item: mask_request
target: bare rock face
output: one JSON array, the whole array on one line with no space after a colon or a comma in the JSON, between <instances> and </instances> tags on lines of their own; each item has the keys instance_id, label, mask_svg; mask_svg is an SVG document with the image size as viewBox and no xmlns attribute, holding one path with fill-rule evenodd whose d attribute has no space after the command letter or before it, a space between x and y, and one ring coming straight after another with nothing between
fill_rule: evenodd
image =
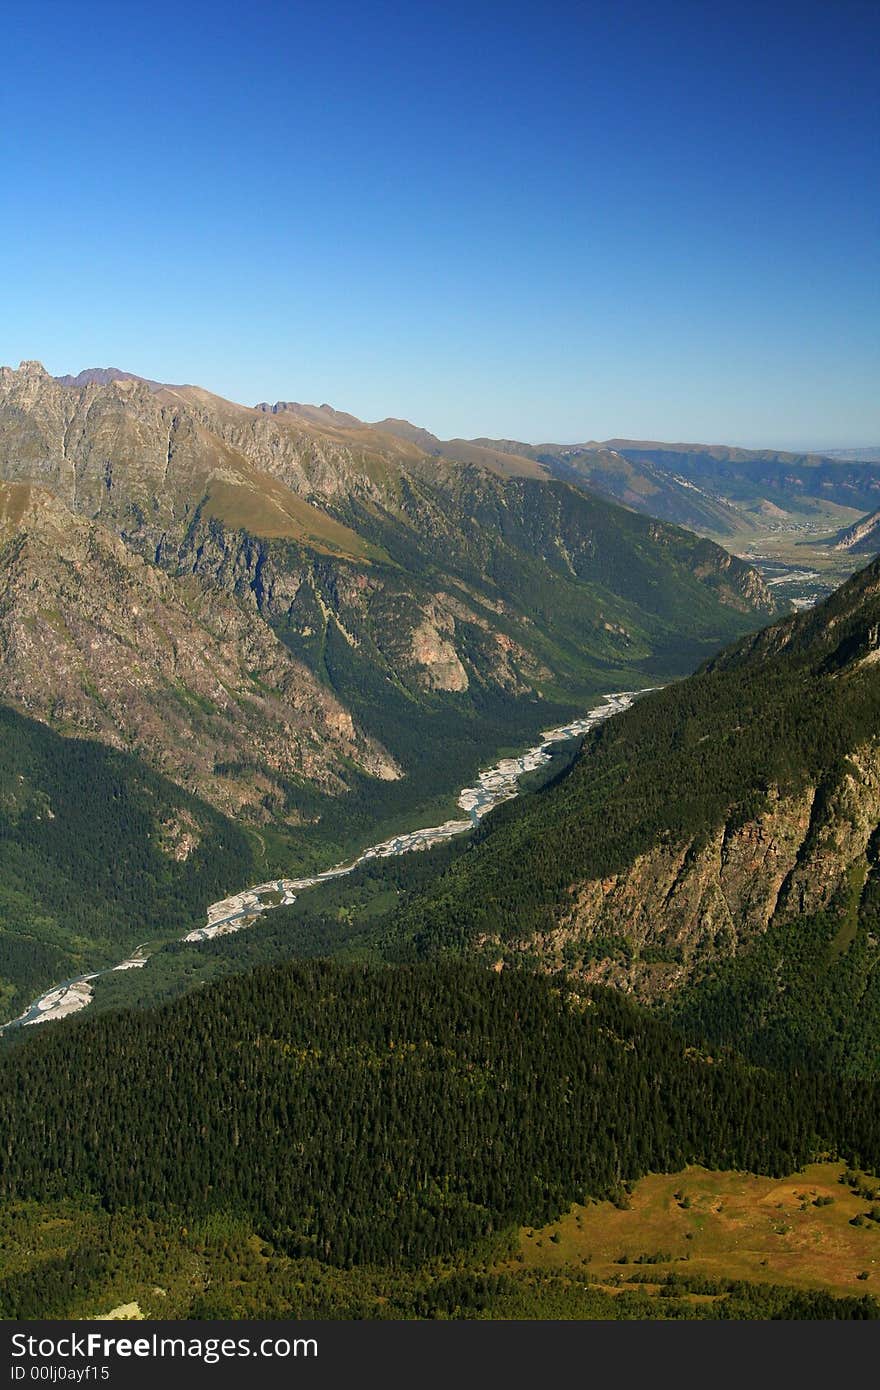
<instances>
[{"instance_id":1,"label":"bare rock face","mask_svg":"<svg viewBox=\"0 0 880 1390\"><path fill-rule=\"evenodd\" d=\"M93 736L142 755L150 764L228 812L246 810L260 818L282 802L277 777L303 777L330 791L344 789L342 769L347 760L380 779L398 777L400 771L383 749L356 727L349 713L277 639L260 619L217 589L170 577L135 555L100 526L71 514L57 498L32 487L8 484L0 488L0 697L67 732Z\"/></svg>"},{"instance_id":2,"label":"bare rock face","mask_svg":"<svg viewBox=\"0 0 880 1390\"><path fill-rule=\"evenodd\" d=\"M450 638L454 633L454 620L450 614L441 612L438 605L432 605L431 610L414 630L412 636L412 655L419 668L423 683L430 689L452 691L462 691L468 688L468 677Z\"/></svg>"},{"instance_id":3,"label":"bare rock face","mask_svg":"<svg viewBox=\"0 0 880 1390\"><path fill-rule=\"evenodd\" d=\"M648 1002L699 977L712 961L741 951L773 922L789 921L830 907L835 898L869 873L869 847L880 820L880 743L875 741L853 751L842 779L830 790L807 786L796 795L784 797L771 788L762 814L743 824L722 824L700 842L655 846L620 873L574 885L556 930L520 943L514 949L536 952L548 969L568 964L583 979L629 990Z\"/></svg>"},{"instance_id":4,"label":"bare rock face","mask_svg":"<svg viewBox=\"0 0 880 1390\"><path fill-rule=\"evenodd\" d=\"M786 920L826 909L854 872L863 878L869 871L869 847L880 820L880 745L872 742L852 751L847 761L843 776L832 790L816 794L809 831L804 839L780 903L780 916Z\"/></svg>"}]
</instances>

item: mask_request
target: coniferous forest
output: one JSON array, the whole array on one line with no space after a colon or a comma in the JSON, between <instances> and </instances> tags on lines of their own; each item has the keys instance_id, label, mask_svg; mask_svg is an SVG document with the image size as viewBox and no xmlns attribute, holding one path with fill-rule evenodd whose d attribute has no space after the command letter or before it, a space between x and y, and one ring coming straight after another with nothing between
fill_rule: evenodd
<instances>
[{"instance_id":1,"label":"coniferous forest","mask_svg":"<svg viewBox=\"0 0 880 1390\"><path fill-rule=\"evenodd\" d=\"M255 855L247 834L234 822L149 769L141 760L90 740L65 738L5 705L0 705L0 1022L15 1015L40 989L98 964L115 962L124 951L150 935L178 934L201 921L206 903L253 876ZM185 859L173 853L175 836L190 835L193 851Z\"/></svg>"},{"instance_id":2,"label":"coniferous forest","mask_svg":"<svg viewBox=\"0 0 880 1390\"><path fill-rule=\"evenodd\" d=\"M790 1079L740 1063L710 1061L669 1028L610 990L574 997L542 977L451 962L393 969L354 967L316 960L257 969L165 1006L61 1024L0 1058L0 1200L9 1211L31 1203L94 1203L129 1232L132 1214L162 1230L248 1228L281 1259L361 1272L384 1266L411 1283L434 1262L494 1248L515 1226L547 1222L573 1202L597 1197L624 1200L628 1184L649 1171L674 1171L690 1164L784 1175L826 1154L869 1168L880 1165L880 1098L875 1087L805 1075L793 1086ZM28 1281L20 1273L0 1284L8 1308L27 1295ZM107 1266L96 1253L92 1279Z\"/></svg>"}]
</instances>

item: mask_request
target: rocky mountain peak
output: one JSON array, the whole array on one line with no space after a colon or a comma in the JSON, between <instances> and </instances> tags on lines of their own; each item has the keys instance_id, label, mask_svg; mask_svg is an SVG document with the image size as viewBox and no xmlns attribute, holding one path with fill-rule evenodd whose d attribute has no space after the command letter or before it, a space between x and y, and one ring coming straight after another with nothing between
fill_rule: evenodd
<instances>
[{"instance_id":1,"label":"rocky mountain peak","mask_svg":"<svg viewBox=\"0 0 880 1390\"><path fill-rule=\"evenodd\" d=\"M9 381L22 378L49 378L49 374L43 364L37 360L26 360L21 360L17 369L6 366L0 366L0 380Z\"/></svg>"},{"instance_id":2,"label":"rocky mountain peak","mask_svg":"<svg viewBox=\"0 0 880 1390\"><path fill-rule=\"evenodd\" d=\"M296 415L317 424L334 425L344 428L361 426L362 422L355 416L343 411L338 410L326 402L319 406L295 401L280 400L272 404L264 401L256 404L254 409L265 414L277 415L282 414Z\"/></svg>"},{"instance_id":3,"label":"rocky mountain peak","mask_svg":"<svg viewBox=\"0 0 880 1390\"><path fill-rule=\"evenodd\" d=\"M105 386L115 382L126 382L130 381L145 384L153 390L161 389L161 383L115 367L87 368L74 375L68 374L53 378L57 384L64 387L81 387L89 385Z\"/></svg>"}]
</instances>

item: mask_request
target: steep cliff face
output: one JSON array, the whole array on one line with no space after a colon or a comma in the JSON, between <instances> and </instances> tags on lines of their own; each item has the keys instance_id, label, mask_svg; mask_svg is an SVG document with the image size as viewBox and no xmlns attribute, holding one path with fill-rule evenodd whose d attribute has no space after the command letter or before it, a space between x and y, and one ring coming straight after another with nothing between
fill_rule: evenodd
<instances>
[{"instance_id":1,"label":"steep cliff face","mask_svg":"<svg viewBox=\"0 0 880 1390\"><path fill-rule=\"evenodd\" d=\"M520 945L520 949L537 950L548 967L570 965L582 979L627 988L648 1002L696 980L720 960L746 950L753 938L773 925L784 925L840 906L847 914L855 911L869 875L875 873L873 842L880 820L880 742L871 740L852 751L834 782L808 786L788 797L775 786L768 789L763 813L741 824L734 818L674 846L656 846L619 873L577 885L561 912L559 927Z\"/></svg>"}]
</instances>

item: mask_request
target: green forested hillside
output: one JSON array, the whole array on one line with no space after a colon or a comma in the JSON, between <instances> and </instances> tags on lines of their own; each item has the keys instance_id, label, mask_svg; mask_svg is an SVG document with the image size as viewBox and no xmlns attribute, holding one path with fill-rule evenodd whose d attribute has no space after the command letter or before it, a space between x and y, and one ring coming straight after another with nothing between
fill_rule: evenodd
<instances>
[{"instance_id":1,"label":"green forested hillside","mask_svg":"<svg viewBox=\"0 0 880 1390\"><path fill-rule=\"evenodd\" d=\"M411 925L425 951L466 942L482 931L523 934L552 926L556 910L567 889L579 879L613 873L660 840L674 842L709 829L731 810L743 821L759 809L771 784L793 791L809 777L820 777L880 726L880 683L874 667L855 664L880 609L873 587L880 573L872 565L818 610L785 621L737 645L686 680L649 695L590 735L569 774L542 796L501 808L485 826L472 852L452 867Z\"/></svg>"},{"instance_id":2,"label":"green forested hillside","mask_svg":"<svg viewBox=\"0 0 880 1390\"><path fill-rule=\"evenodd\" d=\"M871 879L857 908L841 917L832 913L816 914L772 927L743 954L717 963L704 979L680 992L663 1010L686 1035L712 1046L730 1049L763 1065L789 1070L824 1069L834 1074L880 1077L880 971L878 967L878 883Z\"/></svg>"},{"instance_id":3,"label":"green forested hillside","mask_svg":"<svg viewBox=\"0 0 880 1390\"><path fill-rule=\"evenodd\" d=\"M514 972L500 976L461 963L373 970L315 962L263 969L217 984L160 1010L117 1014L57 1026L0 1057L0 1132L15 1138L0 1155L0 1202L95 1199L108 1212L136 1211L153 1221L244 1221L281 1254L343 1267L376 1264L405 1269L495 1240L513 1226L547 1220L586 1196L624 1196L624 1183L650 1170L674 1171L691 1162L784 1175L824 1152L870 1166L880 1161L880 1108L874 1086L805 1078L796 1089L786 1079L736 1064L703 1061L670 1030L610 991L597 990L580 999L561 994L542 978Z\"/></svg>"},{"instance_id":4,"label":"green forested hillside","mask_svg":"<svg viewBox=\"0 0 880 1390\"><path fill-rule=\"evenodd\" d=\"M229 820L149 770L140 760L90 741L66 739L4 706L0 706L0 1021L22 1009L40 988L102 962L115 963L127 949L148 936L179 932L200 921L206 904L254 874L253 851L245 834Z\"/></svg>"},{"instance_id":5,"label":"green forested hillside","mask_svg":"<svg viewBox=\"0 0 880 1390\"><path fill-rule=\"evenodd\" d=\"M673 968L683 960L680 946L663 946L664 904L657 905L656 945L638 946L628 936L628 916L609 921L610 935L577 942L575 902L579 884L628 884L631 903L650 888L651 860L639 867L639 856L669 854L681 882L714 869L701 861L723 830L720 873L726 872L725 849L742 831L749 854L732 889L740 898L766 874L766 844L789 833L802 842L776 895L778 913L769 931L724 964L723 953L705 957L680 1006L690 1028L715 1041L751 1050L757 1060L793 1066L822 1064L873 1074L880 1069L880 1003L875 866L877 853L874 751L880 720L880 680L874 658L880 621L880 569L875 562L817 609L786 620L734 646L687 680L648 697L589 736L573 769L546 793L501 808L483 827L472 850L456 859L423 898L404 907L395 925L400 954L421 956L485 945L494 957L516 942L520 962L544 965L542 941L565 919L573 925L566 960L584 970L605 957L622 972L653 957ZM727 951L747 922L730 913ZM807 812L798 809L797 796L807 796Z\"/></svg>"}]
</instances>

